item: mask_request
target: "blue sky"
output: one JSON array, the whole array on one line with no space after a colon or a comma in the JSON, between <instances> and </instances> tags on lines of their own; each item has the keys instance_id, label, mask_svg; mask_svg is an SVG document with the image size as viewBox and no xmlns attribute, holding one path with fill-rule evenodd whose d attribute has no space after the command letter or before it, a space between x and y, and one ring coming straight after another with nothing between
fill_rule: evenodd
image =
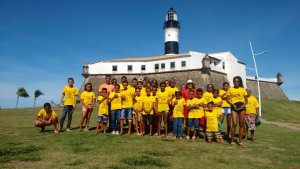
<instances>
[{"instance_id":1,"label":"blue sky","mask_svg":"<svg viewBox=\"0 0 300 169\"><path fill-rule=\"evenodd\" d=\"M249 68L253 67L249 43L251 39L255 52L270 51L265 55L256 56L260 77L275 77L278 72L282 72L285 83L281 86L290 99L300 99L300 55L300 1L292 0L285 1L277 0L264 0L240 1L224 0L202 1L194 0L185 1L173 0L153 0L149 1L133 0L124 1L120 0L103 1L55 0L48 1L42 0L0 0L0 107L14 107L16 100L16 91L18 87L25 87L32 97L20 100L20 107L33 106L33 93L37 88L46 94L38 99L37 105L41 105L45 102L52 100L58 102L63 86L66 85L66 79L71 76L75 78L75 86L80 87L83 81L81 74L83 64L101 60L116 58L154 56L164 54L164 38L162 28L166 12L172 7L177 11L181 23L180 42L180 52L196 51L205 53L214 52L230 51L240 60L246 63ZM248 75L254 75L252 71Z\"/></svg>"}]
</instances>

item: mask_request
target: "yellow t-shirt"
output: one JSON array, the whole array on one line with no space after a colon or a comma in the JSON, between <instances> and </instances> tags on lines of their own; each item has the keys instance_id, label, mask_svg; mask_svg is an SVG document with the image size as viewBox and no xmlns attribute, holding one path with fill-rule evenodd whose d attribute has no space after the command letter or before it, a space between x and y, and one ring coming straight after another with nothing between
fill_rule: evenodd
<instances>
[{"instance_id":1,"label":"yellow t-shirt","mask_svg":"<svg viewBox=\"0 0 300 169\"><path fill-rule=\"evenodd\" d=\"M177 99L175 97L172 101L172 105L174 105L175 105L174 107L173 112L173 118L183 118L184 116L184 107L186 104L186 102L184 98L179 99L177 105L176 103L176 106L175 103Z\"/></svg>"},{"instance_id":2,"label":"yellow t-shirt","mask_svg":"<svg viewBox=\"0 0 300 169\"><path fill-rule=\"evenodd\" d=\"M230 97L230 100L232 104L234 104L238 102L242 102L245 103L245 98L244 98L247 94L246 90L245 89L241 87L237 88L231 87L233 88L229 88L226 94L226 95Z\"/></svg>"},{"instance_id":3,"label":"yellow t-shirt","mask_svg":"<svg viewBox=\"0 0 300 169\"><path fill-rule=\"evenodd\" d=\"M166 90L163 92L160 90L159 90L156 95L158 102L158 111L160 112L165 111L169 111L168 98L169 100L169 94Z\"/></svg>"},{"instance_id":4,"label":"yellow t-shirt","mask_svg":"<svg viewBox=\"0 0 300 169\"><path fill-rule=\"evenodd\" d=\"M218 112L214 110L212 112L208 111L206 111L206 131L209 132L217 132L218 130Z\"/></svg>"},{"instance_id":5,"label":"yellow t-shirt","mask_svg":"<svg viewBox=\"0 0 300 169\"><path fill-rule=\"evenodd\" d=\"M249 96L251 97L248 97L248 102L245 107L246 107L246 114L255 114L257 113L256 109L260 107L259 106L257 99L253 96Z\"/></svg>"},{"instance_id":6,"label":"yellow t-shirt","mask_svg":"<svg viewBox=\"0 0 300 169\"><path fill-rule=\"evenodd\" d=\"M123 97L124 95L125 99L126 100L122 100L122 108L132 108L133 106L133 104L132 97L135 92L136 91L132 88L129 88L125 91L124 89L121 93Z\"/></svg>"},{"instance_id":7,"label":"yellow t-shirt","mask_svg":"<svg viewBox=\"0 0 300 169\"><path fill-rule=\"evenodd\" d=\"M169 99L171 99L173 95L174 96L175 96L175 92L180 90L176 87L173 87L173 88L169 86L167 86L165 90L169 93Z\"/></svg>"},{"instance_id":8,"label":"yellow t-shirt","mask_svg":"<svg viewBox=\"0 0 300 169\"><path fill-rule=\"evenodd\" d=\"M98 115L108 115L108 100L106 99L107 100L103 100L101 104L99 104L99 108ZM102 100L103 98L103 96L98 96L98 101Z\"/></svg>"},{"instance_id":9,"label":"yellow t-shirt","mask_svg":"<svg viewBox=\"0 0 300 169\"><path fill-rule=\"evenodd\" d=\"M204 117L204 113L205 107L204 109L201 105L199 108L200 118ZM203 104L206 105L207 103L206 99L205 99L202 97L201 99L197 98L199 100L199 104Z\"/></svg>"},{"instance_id":10,"label":"yellow t-shirt","mask_svg":"<svg viewBox=\"0 0 300 169\"><path fill-rule=\"evenodd\" d=\"M153 106L154 106L156 102L156 98L153 96L151 96L147 97L149 96L144 96L142 99L143 105L143 109L149 111L147 110L151 110L150 115L153 115ZM142 114L145 115L146 115L146 114L144 110Z\"/></svg>"},{"instance_id":11,"label":"yellow t-shirt","mask_svg":"<svg viewBox=\"0 0 300 169\"><path fill-rule=\"evenodd\" d=\"M73 87L65 86L63 90L63 93L65 97L65 100L64 105L70 105L75 106L76 102L76 97L78 94L78 89L75 87Z\"/></svg>"},{"instance_id":12,"label":"yellow t-shirt","mask_svg":"<svg viewBox=\"0 0 300 169\"><path fill-rule=\"evenodd\" d=\"M204 92L203 97L201 97L205 99L207 103L211 102L211 100L213 97L213 93L208 92Z\"/></svg>"},{"instance_id":13,"label":"yellow t-shirt","mask_svg":"<svg viewBox=\"0 0 300 169\"><path fill-rule=\"evenodd\" d=\"M91 92L83 91L81 94L80 99L83 100L84 103L89 105L94 103L93 102L93 101L96 97L94 93L95 92Z\"/></svg>"},{"instance_id":14,"label":"yellow t-shirt","mask_svg":"<svg viewBox=\"0 0 300 169\"><path fill-rule=\"evenodd\" d=\"M52 117L57 117L57 115L55 111L54 110L50 111L52 112L48 114L48 112L47 114L44 108L40 110L37 115L38 117L44 120L48 120Z\"/></svg>"},{"instance_id":15,"label":"yellow t-shirt","mask_svg":"<svg viewBox=\"0 0 300 169\"><path fill-rule=\"evenodd\" d=\"M188 113L188 118L201 118L201 105L199 109L191 109ZM190 100L187 100L186 105L187 106L192 106L200 104L200 100L196 98L191 99L193 100L188 99Z\"/></svg>"},{"instance_id":16,"label":"yellow t-shirt","mask_svg":"<svg viewBox=\"0 0 300 169\"><path fill-rule=\"evenodd\" d=\"M146 96L147 95L146 92L146 88L142 87L140 94L142 96Z\"/></svg>"},{"instance_id":17,"label":"yellow t-shirt","mask_svg":"<svg viewBox=\"0 0 300 169\"><path fill-rule=\"evenodd\" d=\"M124 89L122 82L120 85L120 91L123 91ZM133 88L132 87L132 86L128 84L127 89Z\"/></svg>"},{"instance_id":18,"label":"yellow t-shirt","mask_svg":"<svg viewBox=\"0 0 300 169\"><path fill-rule=\"evenodd\" d=\"M221 98L222 97L218 97L216 98L212 98L212 101L215 103L213 104L222 103L223 102ZM222 115L222 108L220 107L214 107L214 109L218 114L219 116Z\"/></svg>"},{"instance_id":19,"label":"yellow t-shirt","mask_svg":"<svg viewBox=\"0 0 300 169\"><path fill-rule=\"evenodd\" d=\"M143 96L136 96L135 99L136 101L133 106L133 109L138 109L138 110L142 109L143 105L143 101L142 103L143 99ZM136 114L135 110L134 112L133 110L133 114Z\"/></svg>"},{"instance_id":20,"label":"yellow t-shirt","mask_svg":"<svg viewBox=\"0 0 300 169\"><path fill-rule=\"evenodd\" d=\"M116 93L118 97L113 99L111 102L111 110L115 110L122 109L122 97L121 99L122 94L121 93L111 92L109 95L109 99L112 99L115 95Z\"/></svg>"},{"instance_id":21,"label":"yellow t-shirt","mask_svg":"<svg viewBox=\"0 0 300 169\"><path fill-rule=\"evenodd\" d=\"M222 104L222 107L225 108L231 107L229 103L228 105L228 102L226 100L226 96L225 96ZM223 95L226 95L226 91L225 91L221 89L220 91L219 89L219 94L222 99L222 97Z\"/></svg>"}]
</instances>

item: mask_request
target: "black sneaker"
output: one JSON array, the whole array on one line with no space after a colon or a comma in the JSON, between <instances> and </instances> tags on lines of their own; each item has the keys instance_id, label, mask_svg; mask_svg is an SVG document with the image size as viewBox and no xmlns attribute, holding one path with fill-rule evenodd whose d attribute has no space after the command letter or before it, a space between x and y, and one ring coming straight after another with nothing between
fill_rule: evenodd
<instances>
[{"instance_id":1,"label":"black sneaker","mask_svg":"<svg viewBox=\"0 0 300 169\"><path fill-rule=\"evenodd\" d=\"M41 132L44 132L45 130L45 126L41 127Z\"/></svg>"}]
</instances>

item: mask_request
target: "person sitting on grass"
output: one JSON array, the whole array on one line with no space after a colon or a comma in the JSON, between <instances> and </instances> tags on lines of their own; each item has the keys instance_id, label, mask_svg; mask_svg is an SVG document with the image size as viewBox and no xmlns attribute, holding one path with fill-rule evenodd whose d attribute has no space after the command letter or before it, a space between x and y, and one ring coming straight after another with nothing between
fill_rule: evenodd
<instances>
[{"instance_id":1,"label":"person sitting on grass","mask_svg":"<svg viewBox=\"0 0 300 169\"><path fill-rule=\"evenodd\" d=\"M108 104L108 92L106 88L103 88L101 93L102 94L98 96L99 109L98 114L98 120L96 130L97 135L100 132L99 127L100 125L101 127L101 131L102 129L103 133L106 133L106 125L108 121L108 111L109 113Z\"/></svg>"},{"instance_id":2,"label":"person sitting on grass","mask_svg":"<svg viewBox=\"0 0 300 169\"><path fill-rule=\"evenodd\" d=\"M220 143L222 141L222 137L221 134L218 129L218 120L219 114L213 106L214 106L214 104L213 102L209 102L207 105L207 111L205 111L205 115L207 123L206 124L206 139L208 143L212 143L213 139L215 139L217 143Z\"/></svg>"},{"instance_id":3,"label":"person sitting on grass","mask_svg":"<svg viewBox=\"0 0 300 169\"><path fill-rule=\"evenodd\" d=\"M51 104L49 103L45 103L44 106L44 108L39 111L37 115L37 120L35 122L35 126L37 127L41 127L41 132L44 132L45 128L45 126L48 126L53 125L54 127L54 132L57 133L58 133L60 128L57 115L56 112L51 109Z\"/></svg>"},{"instance_id":4,"label":"person sitting on grass","mask_svg":"<svg viewBox=\"0 0 300 169\"><path fill-rule=\"evenodd\" d=\"M251 141L254 141L254 132L256 129L256 119L258 116L259 105L257 99L253 96L251 95L251 91L250 89L246 89L247 93L248 103L246 105L245 123L245 137L244 141L246 141L248 138L248 130L250 130L251 134Z\"/></svg>"}]
</instances>

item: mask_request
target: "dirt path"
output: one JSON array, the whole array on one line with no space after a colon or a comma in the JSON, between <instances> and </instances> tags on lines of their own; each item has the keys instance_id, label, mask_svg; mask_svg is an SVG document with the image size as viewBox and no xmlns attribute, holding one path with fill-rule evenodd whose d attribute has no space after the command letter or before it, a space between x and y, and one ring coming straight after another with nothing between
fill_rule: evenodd
<instances>
[{"instance_id":1,"label":"dirt path","mask_svg":"<svg viewBox=\"0 0 300 169\"><path fill-rule=\"evenodd\" d=\"M267 121L263 119L261 119L262 123L270 124L275 125L277 126L286 128L298 131L300 131L300 124L289 123L283 122L279 122Z\"/></svg>"}]
</instances>

